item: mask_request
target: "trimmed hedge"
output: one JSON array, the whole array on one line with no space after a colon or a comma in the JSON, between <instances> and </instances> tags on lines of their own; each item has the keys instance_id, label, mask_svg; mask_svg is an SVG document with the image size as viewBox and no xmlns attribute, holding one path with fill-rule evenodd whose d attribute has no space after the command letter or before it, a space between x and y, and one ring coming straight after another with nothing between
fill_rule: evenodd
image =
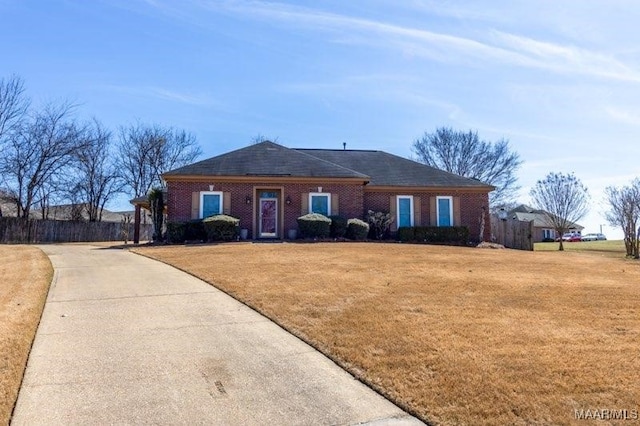
<instances>
[{"instance_id":1,"label":"trimmed hedge","mask_svg":"<svg viewBox=\"0 0 640 426\"><path fill-rule=\"evenodd\" d=\"M180 244L186 241L207 241L207 235L202 220L199 219L186 222L170 222L166 224L166 237L168 242L174 244Z\"/></svg>"},{"instance_id":2,"label":"trimmed hedge","mask_svg":"<svg viewBox=\"0 0 640 426\"><path fill-rule=\"evenodd\" d=\"M239 236L239 219L226 215L214 215L207 218L203 219L204 229L205 229L208 241L231 241L236 240Z\"/></svg>"},{"instance_id":3,"label":"trimmed hedge","mask_svg":"<svg viewBox=\"0 0 640 426\"><path fill-rule=\"evenodd\" d=\"M401 227L397 229L397 234L396 236L398 241L405 242L412 242L416 241L415 232L415 227Z\"/></svg>"},{"instance_id":4,"label":"trimmed hedge","mask_svg":"<svg viewBox=\"0 0 640 426\"><path fill-rule=\"evenodd\" d=\"M331 219L330 232L330 238L344 238L346 233L347 227L347 219L341 216L329 216L329 219Z\"/></svg>"},{"instance_id":5,"label":"trimmed hedge","mask_svg":"<svg viewBox=\"0 0 640 426\"><path fill-rule=\"evenodd\" d=\"M469 232L468 228L463 226L453 227L445 227L425 226L423 227L400 227L397 232L397 240L405 242L420 242L446 244L457 245L467 245L469 238Z\"/></svg>"},{"instance_id":6,"label":"trimmed hedge","mask_svg":"<svg viewBox=\"0 0 640 426\"><path fill-rule=\"evenodd\" d=\"M330 236L330 232L332 220L322 214L313 213L307 214L297 218L301 238L327 238Z\"/></svg>"},{"instance_id":7,"label":"trimmed hedge","mask_svg":"<svg viewBox=\"0 0 640 426\"><path fill-rule=\"evenodd\" d=\"M346 234L347 238L354 240L361 241L366 240L369 233L369 224L359 219L353 219L347 220L347 229Z\"/></svg>"}]
</instances>

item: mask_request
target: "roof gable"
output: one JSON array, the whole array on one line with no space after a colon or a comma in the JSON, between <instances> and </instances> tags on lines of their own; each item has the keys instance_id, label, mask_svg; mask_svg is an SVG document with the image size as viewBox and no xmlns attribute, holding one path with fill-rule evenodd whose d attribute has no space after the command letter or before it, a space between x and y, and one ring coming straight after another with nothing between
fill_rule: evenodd
<instances>
[{"instance_id":1,"label":"roof gable","mask_svg":"<svg viewBox=\"0 0 640 426\"><path fill-rule=\"evenodd\" d=\"M182 167L165 173L164 177L171 176L197 175L208 176L267 176L300 177L351 178L360 178L368 182L369 176L342 166L269 141L265 141Z\"/></svg>"}]
</instances>

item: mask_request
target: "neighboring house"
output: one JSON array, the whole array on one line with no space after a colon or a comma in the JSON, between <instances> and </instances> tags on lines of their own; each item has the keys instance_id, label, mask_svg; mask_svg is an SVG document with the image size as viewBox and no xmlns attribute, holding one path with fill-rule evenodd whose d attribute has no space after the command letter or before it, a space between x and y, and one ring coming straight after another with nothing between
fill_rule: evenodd
<instances>
[{"instance_id":1,"label":"neighboring house","mask_svg":"<svg viewBox=\"0 0 640 426\"><path fill-rule=\"evenodd\" d=\"M547 213L543 210L538 210L523 204L509 211L508 216L509 217L515 220L529 222L533 220L534 224L533 242L541 242L547 240L554 240L561 236L556 234L552 224L549 223ZM571 221L568 228L565 232L574 232L581 233L584 227Z\"/></svg>"},{"instance_id":2,"label":"neighboring house","mask_svg":"<svg viewBox=\"0 0 640 426\"><path fill-rule=\"evenodd\" d=\"M163 176L167 186L167 203L168 221L177 222L203 218L222 213L239 218L241 228L249 229L249 238L284 238L290 229L297 229L297 217L312 212L351 218L363 218L368 210L391 212L394 217L392 232L399 226L468 226L472 240L479 239L481 217L487 211L488 193L495 188L474 179L465 178L381 151L353 150L292 149L266 141L167 172ZM488 217L485 222L484 239L488 239L491 233Z\"/></svg>"}]
</instances>

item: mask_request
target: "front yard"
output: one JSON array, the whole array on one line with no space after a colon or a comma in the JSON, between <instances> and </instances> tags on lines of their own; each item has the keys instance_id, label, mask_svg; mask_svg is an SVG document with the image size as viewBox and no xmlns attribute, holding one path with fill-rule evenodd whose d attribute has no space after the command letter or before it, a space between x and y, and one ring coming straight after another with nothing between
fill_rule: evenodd
<instances>
[{"instance_id":1,"label":"front yard","mask_svg":"<svg viewBox=\"0 0 640 426\"><path fill-rule=\"evenodd\" d=\"M8 424L18 393L31 346L42 312L53 273L52 265L46 255L36 247L21 245L0 245L0 275L1 279L0 292L0 425Z\"/></svg>"},{"instance_id":2,"label":"front yard","mask_svg":"<svg viewBox=\"0 0 640 426\"><path fill-rule=\"evenodd\" d=\"M418 245L357 243L279 244L244 244L136 248L136 252L170 263L205 280L250 305L317 347L365 382L426 421L443 424L559 424L578 423L575 410L640 409L640 358L637 351L640 334L640 262L573 252L530 252Z\"/></svg>"}]
</instances>

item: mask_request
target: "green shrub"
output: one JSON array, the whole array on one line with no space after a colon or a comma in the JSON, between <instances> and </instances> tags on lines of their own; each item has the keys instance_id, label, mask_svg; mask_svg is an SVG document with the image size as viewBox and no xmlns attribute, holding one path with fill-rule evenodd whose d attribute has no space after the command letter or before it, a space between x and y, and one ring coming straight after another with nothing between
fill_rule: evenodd
<instances>
[{"instance_id":1,"label":"green shrub","mask_svg":"<svg viewBox=\"0 0 640 426\"><path fill-rule=\"evenodd\" d=\"M170 222L166 224L166 237L168 242L172 244L180 244L189 241L207 241L207 235L202 220L195 220L184 222Z\"/></svg>"},{"instance_id":2,"label":"green shrub","mask_svg":"<svg viewBox=\"0 0 640 426\"><path fill-rule=\"evenodd\" d=\"M359 241L366 240L369 232L369 224L359 219L354 218L347 221L347 229L346 236L350 239Z\"/></svg>"},{"instance_id":3,"label":"green shrub","mask_svg":"<svg viewBox=\"0 0 640 426\"><path fill-rule=\"evenodd\" d=\"M237 239L239 235L239 219L226 215L213 215L203 220L204 228L205 229L208 241L232 241Z\"/></svg>"},{"instance_id":4,"label":"green shrub","mask_svg":"<svg viewBox=\"0 0 640 426\"><path fill-rule=\"evenodd\" d=\"M301 238L327 238L330 236L330 232L332 220L321 214L313 213L311 214L307 214L297 218Z\"/></svg>"},{"instance_id":5,"label":"green shrub","mask_svg":"<svg viewBox=\"0 0 640 426\"><path fill-rule=\"evenodd\" d=\"M195 220L192 220L185 223L185 241L207 241L207 234L203 222L200 218Z\"/></svg>"},{"instance_id":6,"label":"green shrub","mask_svg":"<svg viewBox=\"0 0 640 426\"><path fill-rule=\"evenodd\" d=\"M183 222L166 222L166 238L169 243L174 244L179 244L185 242L185 232L186 224Z\"/></svg>"},{"instance_id":7,"label":"green shrub","mask_svg":"<svg viewBox=\"0 0 640 426\"><path fill-rule=\"evenodd\" d=\"M410 241L432 243L456 245L466 245L469 240L469 232L468 228L463 226L453 227L420 226L418 227L404 228L402 227L398 229L397 239L401 241Z\"/></svg>"},{"instance_id":8,"label":"green shrub","mask_svg":"<svg viewBox=\"0 0 640 426\"><path fill-rule=\"evenodd\" d=\"M397 233L397 240L403 242L409 242L416 241L415 232L415 227L399 227Z\"/></svg>"},{"instance_id":9,"label":"green shrub","mask_svg":"<svg viewBox=\"0 0 640 426\"><path fill-rule=\"evenodd\" d=\"M341 216L329 216L329 219L331 219L330 232L330 237L335 238L341 238L345 237L346 232L347 228L347 219Z\"/></svg>"}]
</instances>

